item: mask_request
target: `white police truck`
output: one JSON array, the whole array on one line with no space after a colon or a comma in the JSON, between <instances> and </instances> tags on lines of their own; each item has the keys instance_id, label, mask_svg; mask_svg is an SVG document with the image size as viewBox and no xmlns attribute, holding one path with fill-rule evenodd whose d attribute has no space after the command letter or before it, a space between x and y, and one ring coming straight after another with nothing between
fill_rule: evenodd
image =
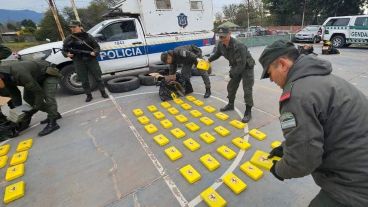
<instances>
[{"instance_id":1,"label":"white police truck","mask_svg":"<svg viewBox=\"0 0 368 207\"><path fill-rule=\"evenodd\" d=\"M204 55L212 53L215 42L213 30L213 9L212 0L190 0L186 1L170 0L126 0L115 7L123 17L106 20L96 25L87 32L94 36L98 41L101 48L101 52L98 58L103 74L114 74L118 72L148 67L160 63L160 54L164 51L169 50L182 45L196 45L202 49ZM78 94L83 92L81 85L76 75L71 59L64 57L60 52L56 53L51 52L53 48L62 48L62 42L60 41L41 45L25 49L18 52L22 59L32 59L45 55L49 56L47 60L57 65L63 75L60 85L66 91L73 94ZM95 81L91 80L91 85L95 85Z\"/></svg>"},{"instance_id":2,"label":"white police truck","mask_svg":"<svg viewBox=\"0 0 368 207\"><path fill-rule=\"evenodd\" d=\"M324 22L323 27L323 34L322 39L325 41L331 41L334 47L340 48L346 46L353 44L368 44L368 15L358 15L356 16L350 16L330 17Z\"/></svg>"}]
</instances>

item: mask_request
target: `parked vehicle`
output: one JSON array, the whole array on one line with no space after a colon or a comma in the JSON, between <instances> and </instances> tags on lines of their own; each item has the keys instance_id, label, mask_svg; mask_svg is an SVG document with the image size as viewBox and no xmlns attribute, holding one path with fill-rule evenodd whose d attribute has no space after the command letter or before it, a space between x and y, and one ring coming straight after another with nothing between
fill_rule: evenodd
<instances>
[{"instance_id":1,"label":"parked vehicle","mask_svg":"<svg viewBox=\"0 0 368 207\"><path fill-rule=\"evenodd\" d=\"M252 33L252 36L262 36L266 35L266 29L260 26L250 26L247 30L247 31Z\"/></svg>"},{"instance_id":2,"label":"parked vehicle","mask_svg":"<svg viewBox=\"0 0 368 207\"><path fill-rule=\"evenodd\" d=\"M300 31L295 34L295 41L298 42L308 42L319 43L321 40L322 39L320 35L321 35L320 31L318 30L322 27L319 25L311 25L307 26Z\"/></svg>"},{"instance_id":3,"label":"parked vehicle","mask_svg":"<svg viewBox=\"0 0 368 207\"><path fill-rule=\"evenodd\" d=\"M349 16L333 17L329 17L323 24L323 31L322 39L325 41L331 41L334 47L339 48L353 44L363 44L368 45L368 15L358 15L356 16Z\"/></svg>"},{"instance_id":4,"label":"parked vehicle","mask_svg":"<svg viewBox=\"0 0 368 207\"><path fill-rule=\"evenodd\" d=\"M212 53L215 42L213 30L213 19L212 0L191 1L189 5L186 1L160 0L150 0L143 3L139 0L128 0L122 2L114 8L114 13L119 9L119 15L123 17L106 20L96 25L87 32L94 36L98 40L101 50L98 60L103 74L112 74L123 71L155 66L160 63L160 56L161 52L169 50L178 46L194 44L201 48L204 55ZM48 59L58 67L63 75L60 85L66 91L73 94L82 93L81 83L78 81L73 64L71 59L64 57L60 52L53 54L53 48L62 48L62 41L41 45L29 48L19 51L20 58L31 59L44 55L51 55ZM91 85L96 84L91 79Z\"/></svg>"}]
</instances>

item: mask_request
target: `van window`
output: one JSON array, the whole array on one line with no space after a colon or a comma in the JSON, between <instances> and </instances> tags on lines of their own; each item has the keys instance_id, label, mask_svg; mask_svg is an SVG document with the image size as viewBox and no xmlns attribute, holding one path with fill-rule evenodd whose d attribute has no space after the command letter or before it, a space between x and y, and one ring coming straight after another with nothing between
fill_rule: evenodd
<instances>
[{"instance_id":1,"label":"van window","mask_svg":"<svg viewBox=\"0 0 368 207\"><path fill-rule=\"evenodd\" d=\"M202 1L194 0L190 0L190 6L191 10L203 10L203 3Z\"/></svg>"},{"instance_id":2,"label":"van window","mask_svg":"<svg viewBox=\"0 0 368 207\"><path fill-rule=\"evenodd\" d=\"M326 24L326 26L347 26L349 24L350 18L337 18L335 19L330 19Z\"/></svg>"},{"instance_id":3,"label":"van window","mask_svg":"<svg viewBox=\"0 0 368 207\"><path fill-rule=\"evenodd\" d=\"M103 36L101 40L102 41L106 42L111 41L125 40L132 39L137 39L138 37L134 21L130 20L132 21L125 21L111 24L106 27L100 32Z\"/></svg>"},{"instance_id":4,"label":"van window","mask_svg":"<svg viewBox=\"0 0 368 207\"><path fill-rule=\"evenodd\" d=\"M156 8L159 10L167 10L171 9L171 4L170 0L155 0L156 4Z\"/></svg>"},{"instance_id":5,"label":"van window","mask_svg":"<svg viewBox=\"0 0 368 207\"><path fill-rule=\"evenodd\" d=\"M356 17L355 26L359 26L368 27L368 17L358 17L357 19Z\"/></svg>"}]
</instances>

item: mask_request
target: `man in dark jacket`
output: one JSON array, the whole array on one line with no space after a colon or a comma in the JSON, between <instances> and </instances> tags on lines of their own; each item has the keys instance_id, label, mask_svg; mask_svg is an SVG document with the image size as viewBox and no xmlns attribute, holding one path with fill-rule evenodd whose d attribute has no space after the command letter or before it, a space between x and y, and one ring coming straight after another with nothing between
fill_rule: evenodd
<instances>
[{"instance_id":1,"label":"man in dark jacket","mask_svg":"<svg viewBox=\"0 0 368 207\"><path fill-rule=\"evenodd\" d=\"M271 171L275 177L281 180L301 177L312 174L316 184L321 187L321 191L310 203L310 207L339 206L345 206L364 207L368 206L368 100L362 93L351 84L336 76L331 74L332 68L330 62L318 58L312 55L299 55L298 51L291 42L280 40L275 42L264 50L259 60L264 70L261 78L269 78L283 89L280 101L280 121L285 140L281 146L272 150L269 157L278 156L283 158L274 164Z\"/></svg>"},{"instance_id":2,"label":"man in dark jacket","mask_svg":"<svg viewBox=\"0 0 368 207\"><path fill-rule=\"evenodd\" d=\"M246 123L250 121L251 117L251 109L253 106L253 96L252 94L254 82L254 68L255 62L250 53L245 45L232 38L229 29L221 27L217 29L216 33L220 36L220 41L217 46L216 51L208 60L211 62L217 60L220 56L224 56L229 62L231 68L229 72L230 80L227 86L228 96L229 103L224 107L219 110L224 111L234 110L234 103L237 92L241 79L243 83L244 97L246 108L242 122Z\"/></svg>"},{"instance_id":3,"label":"man in dark jacket","mask_svg":"<svg viewBox=\"0 0 368 207\"><path fill-rule=\"evenodd\" d=\"M89 34L82 29L80 22L76 20L72 20L69 26L71 30L72 34L65 39L63 43L63 53L65 57L68 57L73 59L74 66L79 79L82 83L83 88L87 97L85 101L90 102L93 98L91 93L91 89L88 76L89 72L93 76L97 83L99 89L103 98L108 98L108 95L106 93L104 84L102 80L102 73L98 62L95 58L99 55L100 47L94 37Z\"/></svg>"},{"instance_id":4,"label":"man in dark jacket","mask_svg":"<svg viewBox=\"0 0 368 207\"><path fill-rule=\"evenodd\" d=\"M48 118L42 122L48 124L39 134L39 136L44 136L60 128L56 121L62 117L57 110L57 104L55 98L59 77L56 69L50 67L48 62L44 61L20 61L9 64L0 66L0 89L5 87L12 96L13 101L17 102L21 102L22 97L17 86L24 86L24 93L23 98L28 104L32 106L32 110L26 112L26 117L30 119L38 110L48 113Z\"/></svg>"},{"instance_id":5,"label":"man in dark jacket","mask_svg":"<svg viewBox=\"0 0 368 207\"><path fill-rule=\"evenodd\" d=\"M170 65L169 75L175 74L177 70L178 64L182 64L181 74L185 80L190 81L192 66L197 65L198 61L202 58L202 53L201 49L194 45L187 45L181 46L175 48L174 50L170 50L161 54L161 61L165 63ZM209 76L208 72L204 70L198 70L198 71L202 78L205 85L205 93L204 98L209 98L211 94L211 88Z\"/></svg>"}]
</instances>

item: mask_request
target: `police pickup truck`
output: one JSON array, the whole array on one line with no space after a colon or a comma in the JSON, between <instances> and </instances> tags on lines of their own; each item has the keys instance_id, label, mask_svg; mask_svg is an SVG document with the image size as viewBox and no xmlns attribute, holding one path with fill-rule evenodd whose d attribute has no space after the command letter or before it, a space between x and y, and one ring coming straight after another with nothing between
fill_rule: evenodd
<instances>
[{"instance_id":1,"label":"police pickup truck","mask_svg":"<svg viewBox=\"0 0 368 207\"><path fill-rule=\"evenodd\" d=\"M213 31L213 12L212 0L189 1L157 0L145 1L143 5L140 0L126 0L114 8L119 10L124 17L106 20L96 25L87 32L97 39L101 48L101 52L97 58L101 67L103 74L112 74L123 71L149 67L156 64L160 63L160 53L182 45L196 45L202 49L204 55L211 53L215 43ZM81 85L76 75L72 60L63 56L60 52L54 53L52 48L62 48L62 42L60 41L36 46L19 51L18 54L22 59L35 59L39 57L48 56L47 60L57 65L63 75L60 85L62 89L72 94L78 94L83 92ZM91 80L92 88L96 83Z\"/></svg>"}]
</instances>

